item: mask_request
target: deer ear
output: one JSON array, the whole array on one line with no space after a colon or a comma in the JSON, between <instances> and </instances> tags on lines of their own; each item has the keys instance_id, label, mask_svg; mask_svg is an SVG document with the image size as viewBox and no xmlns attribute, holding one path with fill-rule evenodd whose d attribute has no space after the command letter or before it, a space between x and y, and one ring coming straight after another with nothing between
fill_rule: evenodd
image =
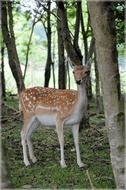
<instances>
[{"instance_id":1,"label":"deer ear","mask_svg":"<svg viewBox=\"0 0 126 190\"><path fill-rule=\"evenodd\" d=\"M92 62L92 61L91 57L87 62L86 65L87 69L89 69L90 70Z\"/></svg>"}]
</instances>

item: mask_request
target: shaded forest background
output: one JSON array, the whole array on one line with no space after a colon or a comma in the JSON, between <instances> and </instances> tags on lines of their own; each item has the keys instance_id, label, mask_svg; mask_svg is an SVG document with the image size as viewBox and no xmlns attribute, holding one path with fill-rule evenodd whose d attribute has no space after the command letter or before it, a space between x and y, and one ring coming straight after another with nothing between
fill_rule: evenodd
<instances>
[{"instance_id":1,"label":"shaded forest background","mask_svg":"<svg viewBox=\"0 0 126 190\"><path fill-rule=\"evenodd\" d=\"M125 184L124 179L125 170L124 161L124 150L125 146L124 137L124 95L126 91L126 63L124 49L125 45L124 38L124 26L125 28L124 15L125 5L124 1L109 2L81 1L57 1L21 0L19 1L4 1L0 2L2 12L1 17L1 31L0 35L1 53L1 67L0 71L1 77L1 86L3 111L2 122L3 126L2 130L3 134L2 137L10 179L12 187L23 188L34 188L38 187L51 188L95 188L124 188ZM22 164L22 155L20 143L20 132L22 124L22 118L18 111L18 94L26 87L37 86L50 87L64 89L77 89L72 72L72 65L86 64L90 59L92 63L90 75L87 86L87 93L89 102L87 117L83 117L82 126L83 129L80 136L81 143L82 158L85 159L89 166L88 170L84 171L80 171L70 163L70 168L64 171L60 170L54 162L59 159L57 157L58 146L55 141L55 135L42 129L34 137L36 149L35 154L39 155L39 162L31 168L25 168ZM74 158L72 152L74 152L70 133L67 134L68 142L65 148L67 154L67 160L69 163L70 158ZM71 153L67 152L70 145ZM45 139L43 139L43 131L45 135ZM20 180L17 183L17 175ZM44 141L48 138L48 142ZM43 146L40 145L43 141Z\"/></svg>"}]
</instances>

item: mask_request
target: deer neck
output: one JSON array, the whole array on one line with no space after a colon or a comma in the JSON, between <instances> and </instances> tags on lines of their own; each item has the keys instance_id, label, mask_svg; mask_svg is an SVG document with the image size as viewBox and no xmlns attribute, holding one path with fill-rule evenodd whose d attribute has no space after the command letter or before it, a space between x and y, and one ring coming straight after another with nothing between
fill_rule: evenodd
<instances>
[{"instance_id":1,"label":"deer neck","mask_svg":"<svg viewBox=\"0 0 126 190\"><path fill-rule=\"evenodd\" d=\"M79 105L80 109L83 109L83 107L87 107L87 98L86 87L86 83L84 82L80 85L78 85L78 107Z\"/></svg>"},{"instance_id":2,"label":"deer neck","mask_svg":"<svg viewBox=\"0 0 126 190\"><path fill-rule=\"evenodd\" d=\"M86 87L85 89L86 85L84 84L80 84L82 85L78 85L78 91L77 100L74 108L73 111L70 116L66 119L65 123L68 124L79 124L82 118L84 113L87 108L87 100L86 91Z\"/></svg>"}]
</instances>

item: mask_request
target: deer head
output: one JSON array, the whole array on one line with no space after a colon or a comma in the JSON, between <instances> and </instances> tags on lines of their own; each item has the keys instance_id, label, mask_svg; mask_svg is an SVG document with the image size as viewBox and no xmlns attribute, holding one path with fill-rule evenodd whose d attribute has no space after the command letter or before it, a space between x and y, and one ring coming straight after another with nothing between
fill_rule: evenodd
<instances>
[{"instance_id":1,"label":"deer head","mask_svg":"<svg viewBox=\"0 0 126 190\"><path fill-rule=\"evenodd\" d=\"M78 85L82 84L85 80L86 82L86 78L89 76L90 72L89 67L86 65L82 66L84 65L77 65L79 66L74 66L73 72L75 80Z\"/></svg>"}]
</instances>

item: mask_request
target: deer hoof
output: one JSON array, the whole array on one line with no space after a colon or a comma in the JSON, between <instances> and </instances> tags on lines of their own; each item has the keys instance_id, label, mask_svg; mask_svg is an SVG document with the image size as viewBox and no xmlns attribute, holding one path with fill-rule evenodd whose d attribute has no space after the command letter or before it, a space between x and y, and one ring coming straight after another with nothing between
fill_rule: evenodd
<instances>
[{"instance_id":1,"label":"deer hoof","mask_svg":"<svg viewBox=\"0 0 126 190\"><path fill-rule=\"evenodd\" d=\"M30 162L27 160L24 161L26 167L30 165Z\"/></svg>"},{"instance_id":2,"label":"deer hoof","mask_svg":"<svg viewBox=\"0 0 126 190\"><path fill-rule=\"evenodd\" d=\"M34 157L31 159L33 163L36 163L37 161L36 157Z\"/></svg>"},{"instance_id":3,"label":"deer hoof","mask_svg":"<svg viewBox=\"0 0 126 190\"><path fill-rule=\"evenodd\" d=\"M81 168L87 167L85 166L87 165L81 162L77 164L79 165L78 166Z\"/></svg>"},{"instance_id":4,"label":"deer hoof","mask_svg":"<svg viewBox=\"0 0 126 190\"><path fill-rule=\"evenodd\" d=\"M61 166L62 168L66 168L67 166L65 162L61 162Z\"/></svg>"}]
</instances>

